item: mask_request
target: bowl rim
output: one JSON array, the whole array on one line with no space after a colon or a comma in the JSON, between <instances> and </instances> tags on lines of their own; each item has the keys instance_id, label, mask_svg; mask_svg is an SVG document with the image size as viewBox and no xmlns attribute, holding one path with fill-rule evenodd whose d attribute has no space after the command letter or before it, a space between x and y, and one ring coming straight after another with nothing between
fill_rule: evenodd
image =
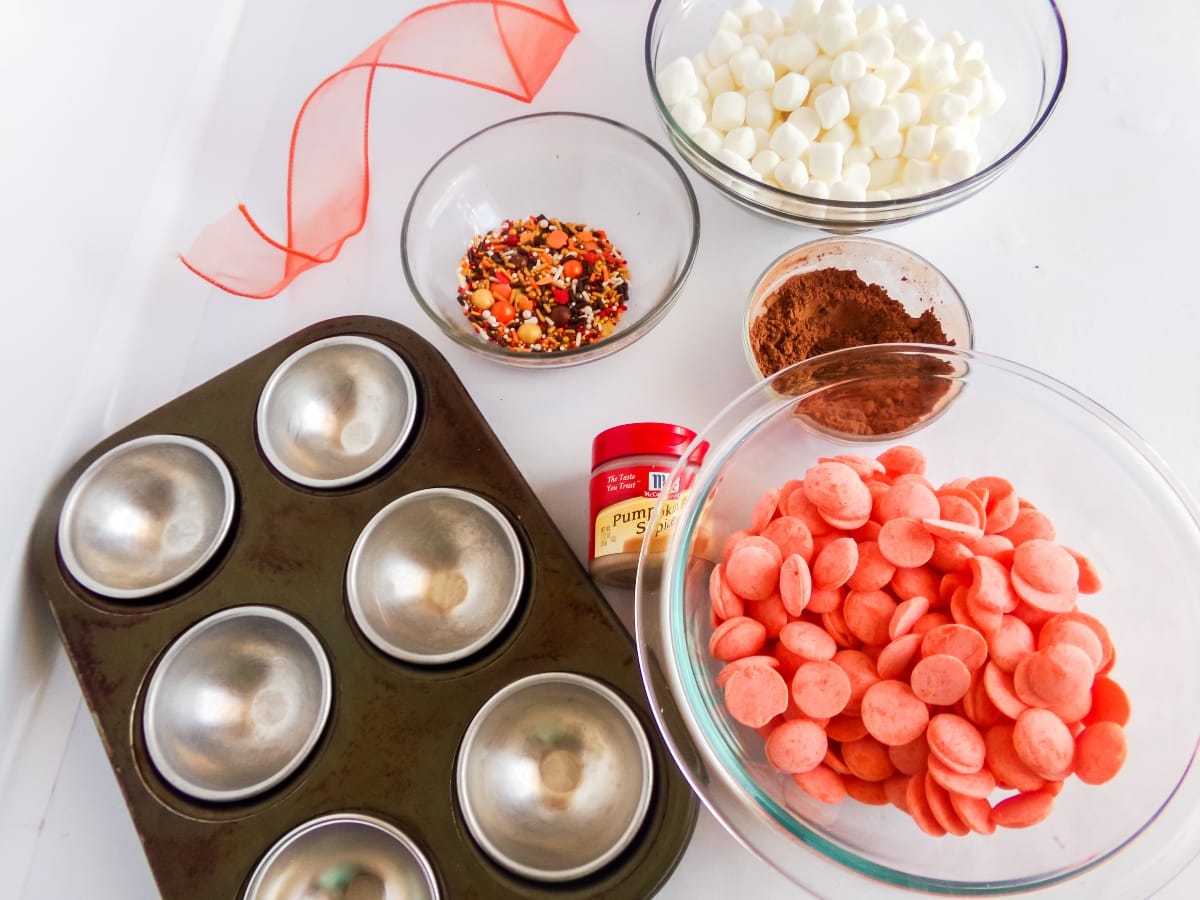
<instances>
[{"instance_id":1,"label":"bowl rim","mask_svg":"<svg viewBox=\"0 0 1200 900\"><path fill-rule=\"evenodd\" d=\"M252 604L229 607L212 614L195 623L174 638L152 669L146 690L140 722L147 753L154 770L172 787L190 797L203 801L224 803L246 799L260 794L279 784L291 775L308 759L324 731L329 719L334 691L332 669L327 652L313 629L294 614L273 606ZM171 665L197 637L226 621L240 618L260 618L270 620L286 627L306 645L316 666L321 692L312 727L287 762L265 778L243 787L223 789L205 787L195 783L169 763L160 743L155 723L158 696Z\"/></svg>"},{"instance_id":2,"label":"bowl rim","mask_svg":"<svg viewBox=\"0 0 1200 900\"><path fill-rule=\"evenodd\" d=\"M421 308L443 333L457 344L492 360L525 367L567 366L602 358L635 342L651 330L673 307L694 266L700 241L701 219L698 199L683 167L663 146L639 130L608 117L590 113L565 110L553 110L508 118L479 129L453 145L437 159L420 179L409 198L401 229L401 264L409 290ZM692 227L686 256L676 277L666 292L655 300L654 306L638 322L623 331L620 327L607 337L579 347L549 352L513 351L490 342L473 330L464 331L453 328L421 291L412 272L409 250L415 208L428 183L438 170L462 149L489 134L506 129L518 129L532 122L555 120L585 120L595 125L613 128L636 140L643 147L657 154L675 175L690 210Z\"/></svg>"},{"instance_id":3,"label":"bowl rim","mask_svg":"<svg viewBox=\"0 0 1200 900\"><path fill-rule=\"evenodd\" d=\"M233 476L226 461L212 446L188 435L164 433L147 435L131 439L114 446L87 465L70 489L63 503L57 526L57 545L63 564L71 576L85 588L103 597L118 600L138 600L161 594L190 580L216 556L232 526L237 500ZM169 445L195 452L211 466L219 481L223 503L213 537L198 556L186 567L172 576L148 586L135 588L118 588L104 583L91 575L80 560L70 534L82 497L105 467L129 452L155 445Z\"/></svg>"},{"instance_id":4,"label":"bowl rim","mask_svg":"<svg viewBox=\"0 0 1200 900\"><path fill-rule=\"evenodd\" d=\"M241 900L255 900L273 866L283 853L312 833L335 824L352 824L366 827L382 833L404 848L409 853L424 877L432 900L439 900L441 893L435 873L428 859L410 836L394 825L377 816L358 812L331 812L302 822L279 838L266 850L256 863L250 878L240 895Z\"/></svg>"},{"instance_id":5,"label":"bowl rim","mask_svg":"<svg viewBox=\"0 0 1200 900\"><path fill-rule=\"evenodd\" d=\"M515 526L505 511L489 498L470 490L446 486L432 486L404 493L385 505L365 525L356 539L347 562L344 584L347 602L353 623L374 647L393 659L422 666L435 666L459 661L482 651L496 639L515 616L526 588L527 575L524 551ZM458 648L437 653L422 653L394 643L378 631L365 615L362 596L358 583L364 553L383 523L399 508L435 497L443 497L472 507L496 523L503 535L513 566L513 583L500 613L487 629L468 643Z\"/></svg>"},{"instance_id":6,"label":"bowl rim","mask_svg":"<svg viewBox=\"0 0 1200 900\"><path fill-rule=\"evenodd\" d=\"M1062 63L1045 108L1032 126L1018 142L987 166L965 179L932 191L888 200L851 201L812 197L787 191L749 178L708 153L679 128L664 101L658 88L654 66L656 51L652 46L652 38L659 15L665 4L674 0L655 0L645 30L643 53L644 66L655 109L672 139L713 166L726 177L760 190L773 199L795 202L798 198L816 207L851 213L870 211L903 213L931 202L969 196L974 189L987 183L1004 169L1040 132L1056 108L1064 88L1069 64L1069 53L1065 25L1056 0L1046 0L1057 28ZM774 215L797 221L803 220L772 206L740 197L739 199ZM873 223L848 220L842 223L830 220L823 225L847 224L870 227Z\"/></svg>"},{"instance_id":7,"label":"bowl rim","mask_svg":"<svg viewBox=\"0 0 1200 900\"><path fill-rule=\"evenodd\" d=\"M797 245L781 253L768 263L753 283L748 297L741 335L741 343L752 374L761 381L769 377L759 367L750 342L750 330L757 317L753 314L760 294L770 274L792 258L816 252L826 245L853 244L882 248L907 258L930 271L949 293L947 298L962 315L967 334L967 346L961 349L973 350L975 342L974 325L970 310L957 286L944 272L925 257L908 248L893 242L865 235L828 235ZM837 268L837 261L832 261L830 267Z\"/></svg>"},{"instance_id":8,"label":"bowl rim","mask_svg":"<svg viewBox=\"0 0 1200 900\"><path fill-rule=\"evenodd\" d=\"M645 820L656 787L653 756L646 730L629 704L614 688L594 677L568 671L546 671L527 675L505 685L492 694L474 714L459 743L455 762L454 787L458 804L469 833L495 862L524 877L550 883L571 881L596 872L618 857L631 843ZM520 693L546 684L570 686L598 696L609 704L627 724L642 765L641 789L629 822L618 838L602 853L589 861L567 868L545 868L514 860L497 847L480 825L467 789L468 765L472 748L488 718L498 707Z\"/></svg>"},{"instance_id":9,"label":"bowl rim","mask_svg":"<svg viewBox=\"0 0 1200 900\"><path fill-rule=\"evenodd\" d=\"M407 363L391 348L376 339L355 334L333 336L314 341L289 354L272 372L260 393L255 415L256 439L269 465L277 474L294 483L315 489L330 490L345 487L367 480L391 463L400 451L411 434L415 425L418 405L418 393L415 378ZM309 476L297 471L285 462L271 438L268 417L273 399L281 381L298 364L307 357L337 346L355 346L374 352L396 371L400 378L408 403L396 437L379 457L369 464L347 475L330 478Z\"/></svg>"},{"instance_id":10,"label":"bowl rim","mask_svg":"<svg viewBox=\"0 0 1200 900\"><path fill-rule=\"evenodd\" d=\"M678 511L660 574L647 576L647 547L640 554L635 603L635 639L639 665L659 733L689 784L721 825L750 851L796 883L808 888L853 874L882 889L904 888L944 895L994 896L1035 891L1084 877L1089 886L1116 881L1139 896L1167 884L1200 850L1200 821L1176 821L1183 812L1170 800L1194 798L1200 789L1196 771L1200 755L1198 744L1167 798L1147 820L1121 842L1081 864L1038 876L981 883L925 878L865 859L854 851L842 849L822 833L821 826L808 826L794 815L781 810L803 833L803 838L755 798L738 763L728 764L729 748L716 747L699 724L692 696L698 689L681 676L687 657L686 638L682 633L682 609L676 597L685 575L682 546L695 531L697 517L729 453L744 442L746 428L764 423L796 398L776 393L748 414L741 408L773 380L817 360L875 352L922 353L958 358L968 365L979 363L1041 386L1088 414L1144 461L1200 531L1200 504L1154 449L1137 432L1107 408L1051 375L1008 359L983 352L929 344L884 344L849 348L799 362L740 393L700 430L693 446L713 441L713 428L728 424L735 415L738 437L723 437L697 470L689 497ZM757 846L768 829L777 851L784 844L806 862L806 882ZM1130 848L1146 857L1116 871L1104 864ZM1147 840L1176 825L1180 831L1168 848ZM686 452L669 477L679 477L689 465ZM646 581L653 581L660 596L646 597ZM666 711L672 708L679 722L674 725ZM815 855L803 855L801 844L813 850Z\"/></svg>"}]
</instances>

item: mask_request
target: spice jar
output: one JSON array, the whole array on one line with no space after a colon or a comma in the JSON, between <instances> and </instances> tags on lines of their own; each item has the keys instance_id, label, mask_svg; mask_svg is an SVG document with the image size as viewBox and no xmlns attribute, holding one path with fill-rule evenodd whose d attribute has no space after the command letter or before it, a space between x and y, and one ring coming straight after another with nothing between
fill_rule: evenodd
<instances>
[{"instance_id":1,"label":"spice jar","mask_svg":"<svg viewBox=\"0 0 1200 900\"><path fill-rule=\"evenodd\" d=\"M695 433L685 427L663 423L644 422L616 426L599 433L593 441L592 464L589 492L590 502L589 568L594 581L630 588L635 584L639 557L647 529L652 528L650 553L660 555L665 548L671 523L688 485L679 483L668 485L668 478L685 450L695 438ZM662 517L651 526L652 511L664 489L669 502L664 507Z\"/></svg>"}]
</instances>

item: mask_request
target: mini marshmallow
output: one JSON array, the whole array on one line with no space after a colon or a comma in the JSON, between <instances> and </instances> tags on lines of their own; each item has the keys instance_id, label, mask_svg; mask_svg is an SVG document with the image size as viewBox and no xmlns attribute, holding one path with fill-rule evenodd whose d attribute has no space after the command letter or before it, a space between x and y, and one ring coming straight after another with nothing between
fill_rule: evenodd
<instances>
[{"instance_id":1,"label":"mini marshmallow","mask_svg":"<svg viewBox=\"0 0 1200 900\"><path fill-rule=\"evenodd\" d=\"M744 124L746 109L746 99L744 95L735 91L727 91L716 96L713 101L710 124L718 130L727 132Z\"/></svg>"},{"instance_id":2,"label":"mini marshmallow","mask_svg":"<svg viewBox=\"0 0 1200 900\"><path fill-rule=\"evenodd\" d=\"M753 63L758 62L761 58L758 49L752 46L741 46L729 59L727 63L735 81L739 86L743 86L744 70Z\"/></svg>"},{"instance_id":3,"label":"mini marshmallow","mask_svg":"<svg viewBox=\"0 0 1200 900\"><path fill-rule=\"evenodd\" d=\"M783 160L794 159L798 158L809 146L810 140L799 128L790 122L785 121L776 128L770 138L768 146Z\"/></svg>"},{"instance_id":4,"label":"mini marshmallow","mask_svg":"<svg viewBox=\"0 0 1200 900\"><path fill-rule=\"evenodd\" d=\"M843 165L844 169L857 163L868 164L875 159L875 154L871 147L858 143L854 143L846 150L843 161Z\"/></svg>"},{"instance_id":5,"label":"mini marshmallow","mask_svg":"<svg viewBox=\"0 0 1200 900\"><path fill-rule=\"evenodd\" d=\"M795 72L789 72L777 81L772 90L771 98L774 108L785 112L789 112L802 106L809 93L811 85L806 77Z\"/></svg>"},{"instance_id":6,"label":"mini marshmallow","mask_svg":"<svg viewBox=\"0 0 1200 900\"><path fill-rule=\"evenodd\" d=\"M704 79L714 68L706 53L702 52L695 54L692 58L692 62L695 72L700 79Z\"/></svg>"},{"instance_id":7,"label":"mini marshmallow","mask_svg":"<svg viewBox=\"0 0 1200 900\"><path fill-rule=\"evenodd\" d=\"M751 160L751 166L761 175L765 177L772 175L776 167L781 161L779 156L773 150L767 149L758 152Z\"/></svg>"},{"instance_id":8,"label":"mini marshmallow","mask_svg":"<svg viewBox=\"0 0 1200 900\"><path fill-rule=\"evenodd\" d=\"M922 117L924 104L920 95L913 91L902 91L888 97L884 102L884 106L892 109L896 112L898 119L898 127L903 130L908 128L920 121Z\"/></svg>"},{"instance_id":9,"label":"mini marshmallow","mask_svg":"<svg viewBox=\"0 0 1200 900\"><path fill-rule=\"evenodd\" d=\"M889 23L890 27L894 29L899 27L908 22L908 15L902 3L893 3L887 8Z\"/></svg>"},{"instance_id":10,"label":"mini marshmallow","mask_svg":"<svg viewBox=\"0 0 1200 900\"><path fill-rule=\"evenodd\" d=\"M833 63L833 59L825 55L819 55L815 60L806 67L803 73L812 86L830 83L830 74Z\"/></svg>"},{"instance_id":11,"label":"mini marshmallow","mask_svg":"<svg viewBox=\"0 0 1200 900\"><path fill-rule=\"evenodd\" d=\"M857 131L859 140L864 144L872 147L891 135L898 133L900 129L899 118L895 109L889 106L882 106L865 111L859 118Z\"/></svg>"},{"instance_id":12,"label":"mini marshmallow","mask_svg":"<svg viewBox=\"0 0 1200 900\"><path fill-rule=\"evenodd\" d=\"M769 48L769 42L767 38L760 34L753 32L749 32L742 36L744 47L752 47L758 51L761 56L765 56Z\"/></svg>"},{"instance_id":13,"label":"mini marshmallow","mask_svg":"<svg viewBox=\"0 0 1200 900\"><path fill-rule=\"evenodd\" d=\"M731 10L726 10L721 15L717 22L716 29L730 32L741 36L745 30L745 26L741 18Z\"/></svg>"},{"instance_id":14,"label":"mini marshmallow","mask_svg":"<svg viewBox=\"0 0 1200 900\"><path fill-rule=\"evenodd\" d=\"M847 50L836 56L830 71L830 79L835 84L848 84L867 74L867 64L861 54L853 50Z\"/></svg>"},{"instance_id":15,"label":"mini marshmallow","mask_svg":"<svg viewBox=\"0 0 1200 900\"><path fill-rule=\"evenodd\" d=\"M816 35L818 47L830 56L835 56L850 45L857 38L857 28L855 18L852 13L837 13L828 17L825 16L825 7L823 6L821 14L820 24Z\"/></svg>"},{"instance_id":16,"label":"mini marshmallow","mask_svg":"<svg viewBox=\"0 0 1200 900\"><path fill-rule=\"evenodd\" d=\"M927 110L929 118L934 124L955 126L959 125L966 119L969 112L969 105L967 99L961 95L951 92L946 92L931 97L927 105Z\"/></svg>"},{"instance_id":17,"label":"mini marshmallow","mask_svg":"<svg viewBox=\"0 0 1200 900\"><path fill-rule=\"evenodd\" d=\"M791 7L787 19L787 23L793 30L797 30L806 25L817 16L822 6L822 0L795 0Z\"/></svg>"},{"instance_id":18,"label":"mini marshmallow","mask_svg":"<svg viewBox=\"0 0 1200 900\"><path fill-rule=\"evenodd\" d=\"M695 133L691 135L692 140L705 152L711 155L715 156L722 146L723 140L721 135L710 127L703 127Z\"/></svg>"},{"instance_id":19,"label":"mini marshmallow","mask_svg":"<svg viewBox=\"0 0 1200 900\"><path fill-rule=\"evenodd\" d=\"M698 76L691 60L685 57L679 57L661 69L658 75L657 82L664 103L669 107L695 95L699 82Z\"/></svg>"},{"instance_id":20,"label":"mini marshmallow","mask_svg":"<svg viewBox=\"0 0 1200 900\"><path fill-rule=\"evenodd\" d=\"M747 126L740 126L728 132L723 141L722 148L747 160L754 156L756 151L756 142L753 129Z\"/></svg>"},{"instance_id":21,"label":"mini marshmallow","mask_svg":"<svg viewBox=\"0 0 1200 900\"><path fill-rule=\"evenodd\" d=\"M971 115L959 126L959 130L962 134L964 139L973 141L979 135L981 127L981 118L977 115Z\"/></svg>"},{"instance_id":22,"label":"mini marshmallow","mask_svg":"<svg viewBox=\"0 0 1200 900\"><path fill-rule=\"evenodd\" d=\"M828 129L845 119L850 112L850 102L849 95L845 87L841 85L837 85L816 97L814 105L821 122L823 128Z\"/></svg>"},{"instance_id":23,"label":"mini marshmallow","mask_svg":"<svg viewBox=\"0 0 1200 900\"><path fill-rule=\"evenodd\" d=\"M888 94L893 94L903 89L911 79L911 68L901 60L893 56L876 67L874 74L883 80L887 88Z\"/></svg>"},{"instance_id":24,"label":"mini marshmallow","mask_svg":"<svg viewBox=\"0 0 1200 900\"><path fill-rule=\"evenodd\" d=\"M941 37L940 40L956 49L962 46L966 43L965 37L957 29L953 29Z\"/></svg>"},{"instance_id":25,"label":"mini marshmallow","mask_svg":"<svg viewBox=\"0 0 1200 900\"><path fill-rule=\"evenodd\" d=\"M860 27L860 35L854 46L871 69L877 68L894 57L894 45L888 32L881 30L871 30L864 34Z\"/></svg>"},{"instance_id":26,"label":"mini marshmallow","mask_svg":"<svg viewBox=\"0 0 1200 900\"><path fill-rule=\"evenodd\" d=\"M957 82L958 74L953 62L949 60L933 59L928 59L919 66L920 80L925 90L930 93L936 93L944 91Z\"/></svg>"},{"instance_id":27,"label":"mini marshmallow","mask_svg":"<svg viewBox=\"0 0 1200 900\"><path fill-rule=\"evenodd\" d=\"M930 46L925 57L926 62L933 61L944 62L953 65L955 62L955 51L953 46L944 40L935 40Z\"/></svg>"},{"instance_id":28,"label":"mini marshmallow","mask_svg":"<svg viewBox=\"0 0 1200 900\"><path fill-rule=\"evenodd\" d=\"M955 47L955 61L958 66L968 61L981 61L984 54L984 48L982 43L977 40L971 40L963 43Z\"/></svg>"},{"instance_id":29,"label":"mini marshmallow","mask_svg":"<svg viewBox=\"0 0 1200 900\"><path fill-rule=\"evenodd\" d=\"M844 180L833 183L830 187L830 199L842 201L855 202L861 202L866 200L866 188L857 184Z\"/></svg>"},{"instance_id":30,"label":"mini marshmallow","mask_svg":"<svg viewBox=\"0 0 1200 900\"><path fill-rule=\"evenodd\" d=\"M739 0L733 6L733 10L734 14L744 21L753 14L762 10L763 6L759 0Z\"/></svg>"},{"instance_id":31,"label":"mini marshmallow","mask_svg":"<svg viewBox=\"0 0 1200 900\"><path fill-rule=\"evenodd\" d=\"M670 114L684 134L691 136L695 134L707 124L707 116L703 106L700 101L694 98L687 98L671 106Z\"/></svg>"},{"instance_id":32,"label":"mini marshmallow","mask_svg":"<svg viewBox=\"0 0 1200 900\"><path fill-rule=\"evenodd\" d=\"M904 147L902 151L903 156L911 160L925 160L931 155L936 134L936 127L932 125L925 125L917 124L908 129Z\"/></svg>"},{"instance_id":33,"label":"mini marshmallow","mask_svg":"<svg viewBox=\"0 0 1200 900\"><path fill-rule=\"evenodd\" d=\"M750 164L749 160L730 150L727 148L723 147L716 152L716 158L730 168L744 175L750 175L754 177L758 177L758 173L754 171Z\"/></svg>"},{"instance_id":34,"label":"mini marshmallow","mask_svg":"<svg viewBox=\"0 0 1200 900\"><path fill-rule=\"evenodd\" d=\"M979 115L990 115L999 109L1004 103L1006 99L1006 90L999 84L990 78L983 81L983 97L974 111Z\"/></svg>"},{"instance_id":35,"label":"mini marshmallow","mask_svg":"<svg viewBox=\"0 0 1200 900\"><path fill-rule=\"evenodd\" d=\"M877 76L872 74L865 74L852 82L849 86L849 94L851 110L854 114L861 116L873 109L880 108L887 94L887 88L885 82Z\"/></svg>"},{"instance_id":36,"label":"mini marshmallow","mask_svg":"<svg viewBox=\"0 0 1200 900\"><path fill-rule=\"evenodd\" d=\"M762 9L749 16L746 22L748 30L768 38L775 37L784 33L784 22L780 13L774 9Z\"/></svg>"},{"instance_id":37,"label":"mini marshmallow","mask_svg":"<svg viewBox=\"0 0 1200 900\"><path fill-rule=\"evenodd\" d=\"M711 98L711 95L706 83L704 80L698 80L696 94L695 92L694 98L703 104L707 103Z\"/></svg>"},{"instance_id":38,"label":"mini marshmallow","mask_svg":"<svg viewBox=\"0 0 1200 900\"><path fill-rule=\"evenodd\" d=\"M831 16L853 12L855 0L824 0L820 10L821 16Z\"/></svg>"},{"instance_id":39,"label":"mini marshmallow","mask_svg":"<svg viewBox=\"0 0 1200 900\"><path fill-rule=\"evenodd\" d=\"M879 140L873 145L873 149L878 157L884 159L891 159L899 157L902 151L905 141L905 134L901 131L897 131Z\"/></svg>"},{"instance_id":40,"label":"mini marshmallow","mask_svg":"<svg viewBox=\"0 0 1200 900\"><path fill-rule=\"evenodd\" d=\"M841 178L845 149L845 145L836 142L830 143L817 142L810 145L808 149L808 166L810 174L813 178L829 181L833 181Z\"/></svg>"},{"instance_id":41,"label":"mini marshmallow","mask_svg":"<svg viewBox=\"0 0 1200 900\"><path fill-rule=\"evenodd\" d=\"M765 59L761 59L748 65L743 69L742 78L742 87L748 91L758 91L771 88L775 83L775 71L773 65Z\"/></svg>"},{"instance_id":42,"label":"mini marshmallow","mask_svg":"<svg viewBox=\"0 0 1200 900\"><path fill-rule=\"evenodd\" d=\"M991 74L990 67L987 62L981 59L970 59L957 64L957 69L960 79L976 78L985 83L991 79Z\"/></svg>"},{"instance_id":43,"label":"mini marshmallow","mask_svg":"<svg viewBox=\"0 0 1200 900\"><path fill-rule=\"evenodd\" d=\"M761 90L748 94L746 98L746 107L745 122L749 127L767 129L774 125L776 112L772 104L771 94L767 91Z\"/></svg>"},{"instance_id":44,"label":"mini marshmallow","mask_svg":"<svg viewBox=\"0 0 1200 900\"><path fill-rule=\"evenodd\" d=\"M834 143L839 143L848 148L855 142L855 132L848 122L843 120L827 130L820 138L821 142Z\"/></svg>"},{"instance_id":45,"label":"mini marshmallow","mask_svg":"<svg viewBox=\"0 0 1200 900\"><path fill-rule=\"evenodd\" d=\"M730 31L717 30L710 42L707 49L707 55L710 62L714 67L727 62L732 55L742 47L742 37Z\"/></svg>"},{"instance_id":46,"label":"mini marshmallow","mask_svg":"<svg viewBox=\"0 0 1200 900\"><path fill-rule=\"evenodd\" d=\"M936 164L923 159L910 159L905 163L902 175L902 184L908 190L919 193L932 188L937 178Z\"/></svg>"},{"instance_id":47,"label":"mini marshmallow","mask_svg":"<svg viewBox=\"0 0 1200 900\"><path fill-rule=\"evenodd\" d=\"M890 159L877 159L869 164L870 179L868 189L882 189L900 180L903 168L903 161L897 157Z\"/></svg>"},{"instance_id":48,"label":"mini marshmallow","mask_svg":"<svg viewBox=\"0 0 1200 900\"><path fill-rule=\"evenodd\" d=\"M703 80L713 98L723 93L735 91L737 87L730 69L727 64L722 63L714 68Z\"/></svg>"},{"instance_id":49,"label":"mini marshmallow","mask_svg":"<svg viewBox=\"0 0 1200 900\"><path fill-rule=\"evenodd\" d=\"M776 180L783 189L798 193L809 181L809 173L803 161L796 159L785 160L778 164L773 173Z\"/></svg>"},{"instance_id":50,"label":"mini marshmallow","mask_svg":"<svg viewBox=\"0 0 1200 900\"><path fill-rule=\"evenodd\" d=\"M978 160L966 150L954 150L939 161L937 168L937 177L952 183L961 181L973 175L978 169Z\"/></svg>"},{"instance_id":51,"label":"mini marshmallow","mask_svg":"<svg viewBox=\"0 0 1200 900\"><path fill-rule=\"evenodd\" d=\"M888 28L889 24L887 10L880 4L874 4L859 11L856 18L856 27L860 36L870 32Z\"/></svg>"},{"instance_id":52,"label":"mini marshmallow","mask_svg":"<svg viewBox=\"0 0 1200 900\"><path fill-rule=\"evenodd\" d=\"M931 154L939 158L943 158L960 148L966 140L960 128L953 126L944 126L937 129Z\"/></svg>"},{"instance_id":53,"label":"mini marshmallow","mask_svg":"<svg viewBox=\"0 0 1200 900\"><path fill-rule=\"evenodd\" d=\"M870 169L868 164L864 162L846 162L842 171L842 178L843 182L851 184L860 188L865 192L869 184L871 175Z\"/></svg>"},{"instance_id":54,"label":"mini marshmallow","mask_svg":"<svg viewBox=\"0 0 1200 900\"><path fill-rule=\"evenodd\" d=\"M877 202L888 201L892 199L892 195L889 191L881 189L875 189L873 190L868 190L866 194L866 200L869 202Z\"/></svg>"},{"instance_id":55,"label":"mini marshmallow","mask_svg":"<svg viewBox=\"0 0 1200 900\"><path fill-rule=\"evenodd\" d=\"M950 88L950 92L962 96L966 100L968 110L974 109L983 98L984 86L980 79L969 77L961 80Z\"/></svg>"},{"instance_id":56,"label":"mini marshmallow","mask_svg":"<svg viewBox=\"0 0 1200 900\"><path fill-rule=\"evenodd\" d=\"M783 39L775 44L776 50L775 55L776 61L791 71L801 72L818 57L819 50L811 37L805 34L794 34Z\"/></svg>"},{"instance_id":57,"label":"mini marshmallow","mask_svg":"<svg viewBox=\"0 0 1200 900\"><path fill-rule=\"evenodd\" d=\"M768 129L762 128L754 128L753 132L755 140L755 152L758 153L769 148L769 144L771 133Z\"/></svg>"},{"instance_id":58,"label":"mini marshmallow","mask_svg":"<svg viewBox=\"0 0 1200 900\"><path fill-rule=\"evenodd\" d=\"M816 199L829 199L831 193L829 183L823 180L815 178L811 178L804 186L802 193L806 196Z\"/></svg>"},{"instance_id":59,"label":"mini marshmallow","mask_svg":"<svg viewBox=\"0 0 1200 900\"><path fill-rule=\"evenodd\" d=\"M896 29L893 39L896 55L905 62L910 64L922 62L934 42L934 38L923 21L919 19L910 21Z\"/></svg>"},{"instance_id":60,"label":"mini marshmallow","mask_svg":"<svg viewBox=\"0 0 1200 900\"><path fill-rule=\"evenodd\" d=\"M809 142L815 140L821 131L820 119L815 109L810 106L805 106L791 112L788 116L787 121L798 129Z\"/></svg>"}]
</instances>

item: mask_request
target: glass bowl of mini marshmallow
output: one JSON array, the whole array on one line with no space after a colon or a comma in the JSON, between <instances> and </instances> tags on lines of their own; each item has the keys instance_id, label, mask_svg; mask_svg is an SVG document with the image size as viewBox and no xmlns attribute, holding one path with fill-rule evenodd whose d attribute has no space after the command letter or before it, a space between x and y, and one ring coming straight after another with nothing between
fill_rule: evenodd
<instances>
[{"instance_id":1,"label":"glass bowl of mini marshmallow","mask_svg":"<svg viewBox=\"0 0 1200 900\"><path fill-rule=\"evenodd\" d=\"M835 0L656 0L646 30L645 63L654 103L672 143L687 163L734 202L765 215L838 233L853 233L910 220L955 204L975 194L1004 172L1039 132L1055 108L1066 78L1067 42L1063 24L1054 0L915 0L887 5Z\"/></svg>"}]
</instances>

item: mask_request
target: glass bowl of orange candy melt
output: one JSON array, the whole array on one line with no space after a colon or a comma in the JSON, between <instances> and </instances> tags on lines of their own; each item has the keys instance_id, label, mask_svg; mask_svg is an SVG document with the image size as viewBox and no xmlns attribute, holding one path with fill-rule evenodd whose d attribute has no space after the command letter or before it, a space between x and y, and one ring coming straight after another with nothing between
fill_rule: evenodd
<instances>
[{"instance_id":1,"label":"glass bowl of orange candy melt","mask_svg":"<svg viewBox=\"0 0 1200 900\"><path fill-rule=\"evenodd\" d=\"M1120 421L1075 391L1024 367L976 352L923 345L878 345L829 353L784 370L736 399L697 439L710 445L686 501L676 514L661 575L641 574L636 594L639 658L660 726L680 766L711 811L743 843L798 884L822 896L886 897L903 888L945 895L1018 894L1046 888L1064 895L1147 896L1174 876L1200 849L1200 785L1194 765L1200 734L1200 673L1200 530L1197 507L1150 449Z\"/></svg>"}]
</instances>

